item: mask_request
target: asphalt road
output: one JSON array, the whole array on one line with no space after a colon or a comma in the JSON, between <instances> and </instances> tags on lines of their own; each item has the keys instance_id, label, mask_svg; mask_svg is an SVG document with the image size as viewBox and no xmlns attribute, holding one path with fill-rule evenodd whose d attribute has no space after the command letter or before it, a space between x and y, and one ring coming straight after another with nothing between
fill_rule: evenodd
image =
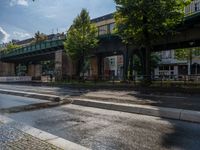
<instances>
[{"instance_id":1,"label":"asphalt road","mask_svg":"<svg viewBox=\"0 0 200 150\"><path fill-rule=\"evenodd\" d=\"M21 91L38 93L55 95L63 97L75 96L85 98L91 98L95 100L106 101L119 102L126 103L130 103L144 105L148 105L162 107L178 108L180 109L195 110L200 111L200 96L198 95L189 95L181 93L177 93L174 95L170 94L172 93L154 94L156 93L142 94L137 91L132 91L127 89L114 91L116 90L93 90L83 89L75 88L77 89L66 87L57 87L37 86L19 85L15 84L13 85L11 84L0 84L0 89L4 89Z\"/></svg>"},{"instance_id":2,"label":"asphalt road","mask_svg":"<svg viewBox=\"0 0 200 150\"><path fill-rule=\"evenodd\" d=\"M187 122L183 122L174 120L168 120L156 117L145 116L143 115L132 114L114 111L85 107L71 104L49 109L38 110L26 112L22 112L13 114L6 114L10 117L18 121L27 123L32 126L43 130L64 138L68 140L82 145L89 148L96 150L157 150L200 150L200 124L196 124Z\"/></svg>"}]
</instances>

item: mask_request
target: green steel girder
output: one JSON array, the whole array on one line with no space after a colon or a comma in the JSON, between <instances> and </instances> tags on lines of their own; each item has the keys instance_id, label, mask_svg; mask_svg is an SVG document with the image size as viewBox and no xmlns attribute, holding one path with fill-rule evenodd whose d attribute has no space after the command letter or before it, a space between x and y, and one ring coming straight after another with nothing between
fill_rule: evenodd
<instances>
[{"instance_id":1,"label":"green steel girder","mask_svg":"<svg viewBox=\"0 0 200 150\"><path fill-rule=\"evenodd\" d=\"M11 51L7 53L8 52L1 52L0 55L0 59L5 60L3 59L8 59L13 57L17 57L23 55L39 53L42 53L44 51L52 51L56 50L55 51L59 48L63 48L63 41L65 40L54 40L52 41L46 41L24 47L16 49L14 49Z\"/></svg>"}]
</instances>

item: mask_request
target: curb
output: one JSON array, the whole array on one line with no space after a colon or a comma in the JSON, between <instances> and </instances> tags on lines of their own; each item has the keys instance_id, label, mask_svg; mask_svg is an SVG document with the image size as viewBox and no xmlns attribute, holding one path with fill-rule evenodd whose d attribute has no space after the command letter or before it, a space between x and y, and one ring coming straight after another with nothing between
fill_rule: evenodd
<instances>
[{"instance_id":1,"label":"curb","mask_svg":"<svg viewBox=\"0 0 200 150\"><path fill-rule=\"evenodd\" d=\"M28 125L14 121L14 120L4 116L0 115L0 121L5 124L13 127L23 132L39 139L43 141L53 145L64 150L89 150L89 149L80 145L64 139L54 135L38 129Z\"/></svg>"},{"instance_id":2,"label":"curb","mask_svg":"<svg viewBox=\"0 0 200 150\"><path fill-rule=\"evenodd\" d=\"M39 99L44 100L54 101L57 102L61 101L61 98L59 96L51 95L43 94L28 92L19 91L9 90L0 89L0 93L3 94L8 94L18 96L27 97Z\"/></svg>"},{"instance_id":3,"label":"curb","mask_svg":"<svg viewBox=\"0 0 200 150\"><path fill-rule=\"evenodd\" d=\"M194 111L181 109L162 107L157 107L144 105L126 104L122 103L118 104L110 102L102 102L86 99L70 99L72 100L72 104L84 106L93 107L97 108L106 109L124 112L140 114L144 115L160 117L163 118L174 119L182 121L187 121L191 122L200 123L200 111Z\"/></svg>"},{"instance_id":4,"label":"curb","mask_svg":"<svg viewBox=\"0 0 200 150\"><path fill-rule=\"evenodd\" d=\"M65 101L56 102L52 102L42 103L32 104L20 106L12 107L8 108L4 108L0 109L0 113L16 113L26 111L31 111L45 108L49 108L58 106L71 103L70 101L64 100Z\"/></svg>"}]
</instances>

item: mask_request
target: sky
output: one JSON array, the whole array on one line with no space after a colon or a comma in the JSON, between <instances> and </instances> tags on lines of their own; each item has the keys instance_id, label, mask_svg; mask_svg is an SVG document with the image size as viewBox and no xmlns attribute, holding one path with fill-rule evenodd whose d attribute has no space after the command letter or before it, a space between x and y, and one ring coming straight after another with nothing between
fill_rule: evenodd
<instances>
[{"instance_id":1,"label":"sky","mask_svg":"<svg viewBox=\"0 0 200 150\"><path fill-rule=\"evenodd\" d=\"M69 27L72 23L74 19L80 12L82 8L86 8L89 12L91 18L94 18L102 16L106 14L114 12L116 8L115 5L114 0L35 0L34 2L31 0L0 0L0 44L7 42L13 39L23 40L28 38L33 37L35 32L39 31L43 33L48 34L60 32L66 32Z\"/></svg>"}]
</instances>

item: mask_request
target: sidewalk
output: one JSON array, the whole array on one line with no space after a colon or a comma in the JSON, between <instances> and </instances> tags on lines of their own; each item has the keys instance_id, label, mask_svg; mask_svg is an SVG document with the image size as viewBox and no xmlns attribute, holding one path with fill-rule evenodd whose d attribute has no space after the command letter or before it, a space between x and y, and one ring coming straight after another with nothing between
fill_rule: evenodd
<instances>
[{"instance_id":1,"label":"sidewalk","mask_svg":"<svg viewBox=\"0 0 200 150\"><path fill-rule=\"evenodd\" d=\"M10 126L8 126L4 124L0 123L0 149L3 150L7 150L16 149L14 150L21 149L32 149L32 150L36 149L40 149L57 150L61 150L60 148L48 143L41 140L37 138L23 132L18 130L17 129Z\"/></svg>"},{"instance_id":2,"label":"sidewalk","mask_svg":"<svg viewBox=\"0 0 200 150\"><path fill-rule=\"evenodd\" d=\"M86 150L88 149L79 145L53 135L43 131L24 124L22 123L15 122L15 121L9 118L0 115L0 150L81 150Z\"/></svg>"}]
</instances>

